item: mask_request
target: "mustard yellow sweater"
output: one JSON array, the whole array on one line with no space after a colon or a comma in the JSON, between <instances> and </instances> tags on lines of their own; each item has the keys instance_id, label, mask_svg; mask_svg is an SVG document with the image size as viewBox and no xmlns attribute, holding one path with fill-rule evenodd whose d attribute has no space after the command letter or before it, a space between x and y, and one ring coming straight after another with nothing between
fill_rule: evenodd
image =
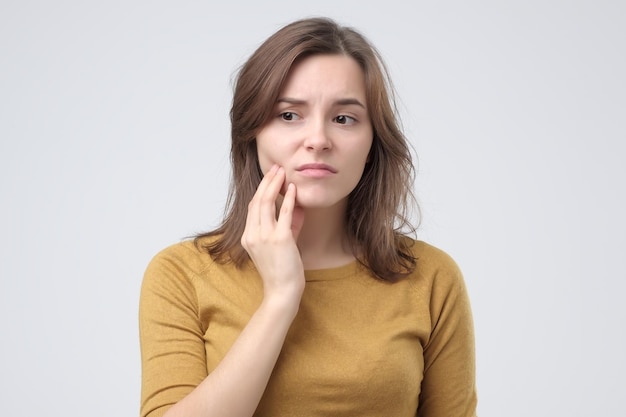
<instances>
[{"instance_id":1,"label":"mustard yellow sweater","mask_svg":"<svg viewBox=\"0 0 626 417\"><path fill-rule=\"evenodd\" d=\"M473 326L469 302L462 276L453 260L443 252L418 240L414 246L419 268L408 278L393 284L375 279L356 262L334 269L306 271L306 284L299 311L288 333L275 368L255 415L259 417L369 417L410 417L475 417L476 403ZM157 417L190 392L217 366L262 300L262 281L252 264L241 270L214 262L207 254L196 249L192 242L187 241L172 246L157 254L147 268L142 286L139 311L142 364L141 416Z\"/></svg>"}]
</instances>

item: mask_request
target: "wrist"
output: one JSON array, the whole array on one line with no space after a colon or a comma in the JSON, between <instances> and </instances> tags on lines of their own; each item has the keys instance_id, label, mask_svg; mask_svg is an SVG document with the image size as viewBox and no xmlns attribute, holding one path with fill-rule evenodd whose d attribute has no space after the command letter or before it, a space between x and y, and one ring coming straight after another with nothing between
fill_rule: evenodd
<instances>
[{"instance_id":1,"label":"wrist","mask_svg":"<svg viewBox=\"0 0 626 417\"><path fill-rule=\"evenodd\" d=\"M269 312L269 314L274 314L279 317L294 318L298 311L300 302L304 288L304 285L294 285L289 288L281 288L280 290L266 291L260 307L261 308Z\"/></svg>"}]
</instances>

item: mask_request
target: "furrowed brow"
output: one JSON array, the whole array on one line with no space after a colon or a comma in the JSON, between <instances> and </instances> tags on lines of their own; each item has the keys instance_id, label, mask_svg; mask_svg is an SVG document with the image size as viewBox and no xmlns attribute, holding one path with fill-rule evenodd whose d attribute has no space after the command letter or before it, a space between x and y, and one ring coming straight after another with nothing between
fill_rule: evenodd
<instances>
[{"instance_id":1,"label":"furrowed brow","mask_svg":"<svg viewBox=\"0 0 626 417\"><path fill-rule=\"evenodd\" d=\"M339 99L334 102L335 105L356 105L365 109L366 109L365 105L355 98L345 98L343 99ZM282 97L277 100L277 103L285 103L295 105L302 105L307 103L306 100L299 99L288 97Z\"/></svg>"},{"instance_id":2,"label":"furrowed brow","mask_svg":"<svg viewBox=\"0 0 626 417\"><path fill-rule=\"evenodd\" d=\"M306 104L306 101L304 100L294 98L286 97L282 97L277 100L277 103L285 103L289 104L298 105Z\"/></svg>"},{"instance_id":3,"label":"furrowed brow","mask_svg":"<svg viewBox=\"0 0 626 417\"><path fill-rule=\"evenodd\" d=\"M355 98L347 98L343 99L340 99L335 102L336 105L356 105L361 107L364 109L366 109L365 105Z\"/></svg>"}]
</instances>

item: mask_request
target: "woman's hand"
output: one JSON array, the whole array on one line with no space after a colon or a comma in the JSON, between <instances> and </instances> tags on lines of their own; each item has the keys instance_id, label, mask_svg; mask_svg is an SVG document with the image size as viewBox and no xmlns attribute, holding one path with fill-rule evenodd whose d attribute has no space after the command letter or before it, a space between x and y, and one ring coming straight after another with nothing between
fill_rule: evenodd
<instances>
[{"instance_id":1,"label":"woman's hand","mask_svg":"<svg viewBox=\"0 0 626 417\"><path fill-rule=\"evenodd\" d=\"M284 169L274 166L264 177L249 205L246 225L241 242L255 264L263 280L264 288L264 299L222 360L193 391L171 407L165 415L169 417L190 416L216 416L249 417L253 415L266 388L289 329L297 312L304 287L304 269L296 241L303 224L303 209L295 206L296 188L292 183L287 186L278 218L276 214L276 206L285 178Z\"/></svg>"},{"instance_id":2,"label":"woman's hand","mask_svg":"<svg viewBox=\"0 0 626 417\"><path fill-rule=\"evenodd\" d=\"M286 177L284 169L274 165L265 175L248 207L246 226L240 242L253 261L263 280L264 288L264 302L273 301L286 302L293 307L296 312L304 287L304 270L302 260L296 242L304 220L302 209L295 206L296 194L295 185L289 184L286 189L278 217L276 215L276 203Z\"/></svg>"}]
</instances>

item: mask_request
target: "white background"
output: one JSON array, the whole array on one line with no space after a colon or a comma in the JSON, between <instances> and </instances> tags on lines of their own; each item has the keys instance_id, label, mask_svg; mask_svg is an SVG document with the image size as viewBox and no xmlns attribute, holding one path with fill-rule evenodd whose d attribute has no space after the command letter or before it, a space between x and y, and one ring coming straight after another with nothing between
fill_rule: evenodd
<instances>
[{"instance_id":1,"label":"white background","mask_svg":"<svg viewBox=\"0 0 626 417\"><path fill-rule=\"evenodd\" d=\"M383 53L396 84L405 129L420 157L416 190L424 211L420 237L449 252L463 269L475 312L480 416L624 416L625 340L626 163L626 3L619 1L395 1L227 2L217 5L207 1L63 1L3 0L0 5L0 415L133 416L139 412L140 362L137 329L137 304L143 270L157 250L216 224L222 213L228 178L228 114L233 74L260 42L284 24L301 17L324 14L361 30Z\"/></svg>"}]
</instances>

